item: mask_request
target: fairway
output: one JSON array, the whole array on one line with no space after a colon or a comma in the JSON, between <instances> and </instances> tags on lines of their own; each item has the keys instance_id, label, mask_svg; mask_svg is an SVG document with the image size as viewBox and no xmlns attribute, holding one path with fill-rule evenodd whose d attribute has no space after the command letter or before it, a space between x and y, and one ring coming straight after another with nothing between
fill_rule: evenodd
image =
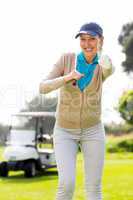
<instances>
[{"instance_id":1,"label":"fairway","mask_svg":"<svg viewBox=\"0 0 133 200\"><path fill-rule=\"evenodd\" d=\"M9 177L7 178L0 178L0 199L3 200L54 200L55 195L58 181L57 171L52 169L51 171L45 172L42 176L38 175L37 177L28 179L23 177L23 172L10 172ZM128 153L126 154L107 154L106 157L104 170L103 183L103 200L133 200L133 163L132 154ZM85 200L84 182L83 171L83 162L81 153L78 154L77 171L77 175L76 188L74 198L74 200Z\"/></svg>"}]
</instances>

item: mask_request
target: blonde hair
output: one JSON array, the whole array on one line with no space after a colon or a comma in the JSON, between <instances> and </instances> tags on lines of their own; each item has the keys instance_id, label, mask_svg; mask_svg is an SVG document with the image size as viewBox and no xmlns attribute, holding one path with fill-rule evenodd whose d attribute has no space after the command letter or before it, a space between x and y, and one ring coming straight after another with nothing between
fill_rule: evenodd
<instances>
[{"instance_id":1,"label":"blonde hair","mask_svg":"<svg viewBox=\"0 0 133 200\"><path fill-rule=\"evenodd\" d=\"M102 51L103 43L103 39L105 38L102 37L97 37L97 42L98 40L97 45L98 55L100 58Z\"/></svg>"}]
</instances>

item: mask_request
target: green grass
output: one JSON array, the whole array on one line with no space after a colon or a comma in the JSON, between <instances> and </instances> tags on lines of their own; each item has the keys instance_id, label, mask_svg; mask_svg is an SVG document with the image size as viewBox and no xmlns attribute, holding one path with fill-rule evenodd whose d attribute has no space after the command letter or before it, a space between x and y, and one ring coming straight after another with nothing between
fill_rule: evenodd
<instances>
[{"instance_id":1,"label":"green grass","mask_svg":"<svg viewBox=\"0 0 133 200\"><path fill-rule=\"evenodd\" d=\"M58 180L57 171L53 169L47 172L46 172L41 176L39 175L36 177L28 179L23 177L23 172L10 172L10 173L8 178L0 178L0 199L3 200L54 200L55 198L56 191ZM103 180L103 194L104 200L132 200L133 198L133 153L118 153L110 154L106 153L105 165L104 169ZM74 200L84 200L85 198L83 170L83 163L82 154L80 153L78 154L77 169L77 174L76 187L75 191ZM2 148L0 150L2 153Z\"/></svg>"}]
</instances>

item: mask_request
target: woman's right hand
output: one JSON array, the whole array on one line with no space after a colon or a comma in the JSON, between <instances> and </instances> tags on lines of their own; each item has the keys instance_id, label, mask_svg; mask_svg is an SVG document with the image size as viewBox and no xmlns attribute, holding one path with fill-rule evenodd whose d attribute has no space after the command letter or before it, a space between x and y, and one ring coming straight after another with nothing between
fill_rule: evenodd
<instances>
[{"instance_id":1,"label":"woman's right hand","mask_svg":"<svg viewBox=\"0 0 133 200\"><path fill-rule=\"evenodd\" d=\"M79 80L82 76L83 78L84 74L82 74L75 69L73 70L72 70L69 74L64 77L65 82L67 82L71 80Z\"/></svg>"}]
</instances>

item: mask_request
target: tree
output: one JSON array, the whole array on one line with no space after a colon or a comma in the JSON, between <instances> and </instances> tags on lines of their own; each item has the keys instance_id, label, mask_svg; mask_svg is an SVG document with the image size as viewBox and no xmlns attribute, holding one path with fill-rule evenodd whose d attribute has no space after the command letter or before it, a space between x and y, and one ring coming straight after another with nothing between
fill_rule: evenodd
<instances>
[{"instance_id":1,"label":"tree","mask_svg":"<svg viewBox=\"0 0 133 200\"><path fill-rule=\"evenodd\" d=\"M0 124L0 145L6 144L5 143L7 135L9 132L9 127L6 125Z\"/></svg>"},{"instance_id":2,"label":"tree","mask_svg":"<svg viewBox=\"0 0 133 200\"><path fill-rule=\"evenodd\" d=\"M43 111L50 112L54 112L56 111L57 101L57 97L54 97L50 98L49 96L49 98L44 95L39 95L34 98L29 102L25 102L26 106L25 108L20 111L21 112L39 112ZM53 129L55 122L55 117L53 116L47 116L43 119L42 123L42 127L43 131L46 135L46 133L52 134L53 133ZM26 125L27 127L34 126L34 122L33 118L29 120Z\"/></svg>"},{"instance_id":3,"label":"tree","mask_svg":"<svg viewBox=\"0 0 133 200\"><path fill-rule=\"evenodd\" d=\"M132 124L133 124L133 90L129 90L129 91L124 92L122 96L120 97L118 109L121 115L121 116L127 123Z\"/></svg>"},{"instance_id":4,"label":"tree","mask_svg":"<svg viewBox=\"0 0 133 200\"><path fill-rule=\"evenodd\" d=\"M57 97L53 97L49 98L44 96L46 95L40 95L38 96L37 96L34 98L29 102L25 102L26 107L25 108L21 110L21 112L28 111L30 112L35 111L39 112L40 111L45 111L52 112L56 111L57 101Z\"/></svg>"},{"instance_id":5,"label":"tree","mask_svg":"<svg viewBox=\"0 0 133 200\"><path fill-rule=\"evenodd\" d=\"M124 69L124 71L128 73L133 72L133 22L129 23L128 23L124 25L123 26L121 32L118 38L119 44L123 47L122 51L125 55L125 61L122 62L122 65Z\"/></svg>"}]
</instances>

